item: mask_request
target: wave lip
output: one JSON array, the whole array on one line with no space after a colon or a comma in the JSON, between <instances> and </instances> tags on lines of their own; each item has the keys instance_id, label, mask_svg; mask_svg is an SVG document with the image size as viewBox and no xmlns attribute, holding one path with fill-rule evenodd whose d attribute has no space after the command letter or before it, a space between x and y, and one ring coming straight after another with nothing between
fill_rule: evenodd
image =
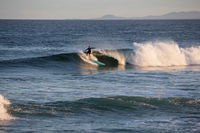
<instances>
[{"instance_id":1,"label":"wave lip","mask_svg":"<svg viewBox=\"0 0 200 133\"><path fill-rule=\"evenodd\" d=\"M4 97L5 96L0 95L0 120L12 120L15 118L9 114L7 108L11 103L11 102Z\"/></svg>"}]
</instances>

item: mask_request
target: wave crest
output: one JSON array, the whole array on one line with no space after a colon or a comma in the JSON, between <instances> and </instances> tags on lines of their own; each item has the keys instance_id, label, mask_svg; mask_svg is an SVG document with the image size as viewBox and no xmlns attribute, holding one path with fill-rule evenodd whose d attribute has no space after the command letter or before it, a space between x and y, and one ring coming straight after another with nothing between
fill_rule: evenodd
<instances>
[{"instance_id":1,"label":"wave crest","mask_svg":"<svg viewBox=\"0 0 200 133\"><path fill-rule=\"evenodd\" d=\"M131 65L132 64L139 66L176 66L195 65L199 65L200 63L200 46L196 47L186 48L180 48L178 44L177 43L172 41L168 42L161 42L158 41L154 42L148 42L143 44L141 43L133 43L134 47L136 48L134 57L132 59Z\"/></svg>"}]
</instances>

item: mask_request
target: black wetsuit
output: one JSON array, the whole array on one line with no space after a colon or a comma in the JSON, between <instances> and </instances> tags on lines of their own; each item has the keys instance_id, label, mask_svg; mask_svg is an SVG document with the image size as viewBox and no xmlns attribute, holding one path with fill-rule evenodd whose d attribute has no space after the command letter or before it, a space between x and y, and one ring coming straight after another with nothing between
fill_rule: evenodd
<instances>
[{"instance_id":1,"label":"black wetsuit","mask_svg":"<svg viewBox=\"0 0 200 133\"><path fill-rule=\"evenodd\" d=\"M86 54L89 55L91 54L91 49L93 48L88 47L85 51Z\"/></svg>"}]
</instances>

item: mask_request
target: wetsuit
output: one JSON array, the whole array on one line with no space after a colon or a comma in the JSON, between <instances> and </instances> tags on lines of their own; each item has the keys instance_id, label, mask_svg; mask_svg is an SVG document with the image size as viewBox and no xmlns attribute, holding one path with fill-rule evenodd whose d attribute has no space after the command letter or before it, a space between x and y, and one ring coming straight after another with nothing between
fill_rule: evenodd
<instances>
[{"instance_id":1,"label":"wetsuit","mask_svg":"<svg viewBox=\"0 0 200 133\"><path fill-rule=\"evenodd\" d=\"M91 49L93 48L89 47L85 50L86 55L90 55L91 53Z\"/></svg>"}]
</instances>

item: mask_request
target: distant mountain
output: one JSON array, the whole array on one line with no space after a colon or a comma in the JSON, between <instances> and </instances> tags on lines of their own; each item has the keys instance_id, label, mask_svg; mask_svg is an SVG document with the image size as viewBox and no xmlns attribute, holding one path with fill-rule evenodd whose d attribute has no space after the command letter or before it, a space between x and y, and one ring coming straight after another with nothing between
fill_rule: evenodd
<instances>
[{"instance_id":1,"label":"distant mountain","mask_svg":"<svg viewBox=\"0 0 200 133\"><path fill-rule=\"evenodd\" d=\"M151 16L141 17L141 19L200 19L200 11L192 11L190 12L173 12L169 13L159 16Z\"/></svg>"},{"instance_id":2,"label":"distant mountain","mask_svg":"<svg viewBox=\"0 0 200 133\"><path fill-rule=\"evenodd\" d=\"M102 20L111 19L127 19L123 17L114 16L116 15L112 15L108 14L110 15L105 15L100 18L97 19L104 19Z\"/></svg>"},{"instance_id":3,"label":"distant mountain","mask_svg":"<svg viewBox=\"0 0 200 133\"><path fill-rule=\"evenodd\" d=\"M122 17L111 15L105 15L100 18L97 19L104 20L113 20L128 19L200 19L200 11L191 11L189 12L173 12L158 16L152 16L138 17L134 17L128 18Z\"/></svg>"}]
</instances>

